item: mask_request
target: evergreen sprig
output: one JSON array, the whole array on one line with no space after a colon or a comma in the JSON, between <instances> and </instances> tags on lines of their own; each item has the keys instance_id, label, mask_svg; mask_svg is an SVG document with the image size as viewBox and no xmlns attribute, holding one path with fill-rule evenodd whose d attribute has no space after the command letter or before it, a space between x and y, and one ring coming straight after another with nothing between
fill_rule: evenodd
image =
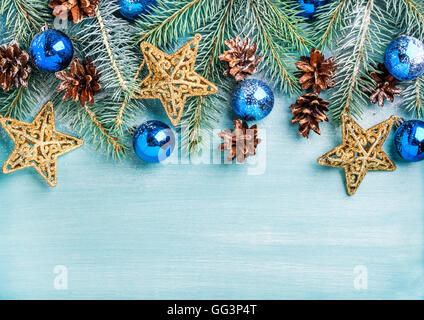
<instances>
[{"instance_id":1,"label":"evergreen sprig","mask_svg":"<svg viewBox=\"0 0 424 320\"><path fill-rule=\"evenodd\" d=\"M136 89L138 68L142 61L142 55L135 42L147 41L160 48L172 51L183 38L188 38L199 32L203 38L199 48L196 71L219 86L220 91L218 95L188 99L180 129L185 149L190 155L200 152L204 138L214 126L223 108L228 105L229 93L235 84L233 80L223 76L224 65L217 56L226 50L224 41L238 35L247 36L259 44L259 55L264 57L261 67L266 79L284 92L290 94L299 92L294 65L299 55L307 54L312 47L335 49L338 67L336 78L337 85L331 92L331 109L334 120L338 121L342 113L347 111L356 116L360 116L369 98L360 90L374 80L369 78L370 63L376 64L382 61L384 49L389 41L397 35L403 33L424 39L424 3L420 0L335 0L320 9L315 23L311 23L298 15L297 1L286 0L160 0L155 8L132 24L115 14L119 8L114 1L101 0L95 18L87 18L80 24L69 23L69 28L64 30L73 40L77 55L83 58L94 57L94 63L101 72L102 94L96 96L96 104L83 107L74 101L62 102L60 94L53 92L59 81L52 75L46 75L35 68L29 77L28 88L12 89L8 92L0 91L0 114L22 119L34 112L48 99L52 99L58 111L58 116L69 123L89 143L115 157L124 156L128 143L127 128L133 124L135 117L143 107L142 102L132 99L132 94ZM3 45L13 39L18 40L22 48L27 49L33 37L46 22L51 23L54 18L46 0L2 0L0 6L5 32L2 38ZM423 76L415 81L406 83L405 104L419 117L424 116L424 80Z\"/></svg>"},{"instance_id":2,"label":"evergreen sprig","mask_svg":"<svg viewBox=\"0 0 424 320\"><path fill-rule=\"evenodd\" d=\"M111 130L112 126L106 121L102 115L102 110L105 103L113 103L104 99L99 100L93 105L87 104L83 107L77 102L73 101L63 102L60 96L56 95L53 100L60 120L70 125L73 131L81 137L85 143L91 145L95 151L104 151L107 156L116 159L121 159L126 153L128 146L126 135L117 135Z\"/></svg>"},{"instance_id":3,"label":"evergreen sprig","mask_svg":"<svg viewBox=\"0 0 424 320\"><path fill-rule=\"evenodd\" d=\"M106 150L111 157L121 157L126 149L124 142L127 134L126 125L139 109L134 106L140 105L129 98L136 88L136 81L135 77L141 59L132 40L133 30L129 23L117 17L116 12L119 8L114 2L106 1L101 1L96 11L96 18L86 19L81 23L72 25L68 32L72 35L80 56L94 59L94 64L102 74L100 81L102 88L102 94L96 97L95 105L78 106L78 104L70 109L74 111L75 115L71 114L67 108L60 108L65 111L64 118L71 119L74 127L98 148Z\"/></svg>"},{"instance_id":4,"label":"evergreen sprig","mask_svg":"<svg viewBox=\"0 0 424 320\"><path fill-rule=\"evenodd\" d=\"M38 107L47 101L52 94L55 82L54 76L50 75L46 76L37 71L30 74L27 88L21 87L17 89L13 87L9 92L3 92L0 88L0 114L5 116L23 120L30 114L35 112Z\"/></svg>"},{"instance_id":5,"label":"evergreen sprig","mask_svg":"<svg viewBox=\"0 0 424 320\"><path fill-rule=\"evenodd\" d=\"M224 101L223 97L229 92L230 88L229 82L222 78L223 66L218 57L225 49L224 41L234 37L237 32L240 6L238 6L239 0L228 0L223 10L217 11L214 15L210 17L210 22L196 31L202 35L202 41L199 46L197 61L195 69L199 73L206 78L211 80L219 85L219 92L216 96L198 97L189 100L187 104L184 116L180 127L182 134L182 141L187 154L198 154L202 148L205 134L210 134L210 131L217 122L217 118L224 106Z\"/></svg>"},{"instance_id":6,"label":"evergreen sprig","mask_svg":"<svg viewBox=\"0 0 424 320\"><path fill-rule=\"evenodd\" d=\"M259 46L259 55L263 56L264 60L262 64L267 67L262 69L266 77L278 88L285 93L294 94L300 93L300 89L298 84L297 79L293 73L295 71L294 62L297 58L299 54L303 54L309 51L312 45L304 33L308 28L302 24L300 19L290 3L275 2L268 0L247 0L246 15L247 20L243 24L249 28L249 34L252 38Z\"/></svg>"},{"instance_id":7,"label":"evergreen sprig","mask_svg":"<svg viewBox=\"0 0 424 320\"><path fill-rule=\"evenodd\" d=\"M199 51L196 70L205 77L220 85L220 96L190 99L187 103L182 123L183 145L190 154L196 153L201 150L202 135L208 132L208 128L212 128L222 107L222 98L226 97L232 86L222 76L223 66L217 56L225 50L224 40L233 38L238 35L249 36L259 44L259 55L264 56L263 71L269 81L284 92L293 93L299 92L299 87L294 72L294 63L299 55L308 52L312 46L309 28L299 16L294 2L277 0L161 0L151 14L141 17L137 24L137 41L147 41L159 47L169 48L178 40L188 34L198 33L202 34L203 38Z\"/></svg>"},{"instance_id":8,"label":"evergreen sprig","mask_svg":"<svg viewBox=\"0 0 424 320\"><path fill-rule=\"evenodd\" d=\"M416 37L422 41L424 41L424 2L417 0L387 0L387 10L395 19L398 32L398 35L404 34ZM414 114L415 117L420 118L424 118L424 75L413 81L406 82L406 88L403 93L404 99L403 105L405 105L406 109Z\"/></svg>"},{"instance_id":9,"label":"evergreen sprig","mask_svg":"<svg viewBox=\"0 0 424 320\"><path fill-rule=\"evenodd\" d=\"M142 16L137 22L137 42L146 41L158 47L169 48L180 38L185 36L189 33L195 31L205 25L210 21L210 17L214 16L225 7L227 0L159 0L157 5L152 11L152 13Z\"/></svg>"},{"instance_id":10,"label":"evergreen sprig","mask_svg":"<svg viewBox=\"0 0 424 320\"><path fill-rule=\"evenodd\" d=\"M406 88L403 93L404 99L402 103L405 107L407 111L413 113L414 117L420 119L424 118L424 77L422 76L415 80L416 81L409 82Z\"/></svg>"},{"instance_id":11,"label":"evergreen sprig","mask_svg":"<svg viewBox=\"0 0 424 320\"><path fill-rule=\"evenodd\" d=\"M387 11L393 15L395 19L396 25L399 30L399 33L408 34L406 35L414 36L420 39L424 39L424 1L420 0L387 0L386 3Z\"/></svg>"},{"instance_id":12,"label":"evergreen sprig","mask_svg":"<svg viewBox=\"0 0 424 320\"><path fill-rule=\"evenodd\" d=\"M323 6L318 9L316 19L313 25L314 31L313 36L313 40L319 50L326 48L333 49L338 41L342 30L346 28L350 20L346 18L345 14L351 10L352 1L346 0L334 0Z\"/></svg>"},{"instance_id":13,"label":"evergreen sprig","mask_svg":"<svg viewBox=\"0 0 424 320\"><path fill-rule=\"evenodd\" d=\"M339 122L342 114L348 112L354 116L359 117L362 115L364 107L369 103L367 95L360 88L366 88L372 80L369 76L369 72L372 68L370 64L376 65L381 61L385 48L392 38L394 22L381 6L381 2L374 0L350 0L345 4L347 5L344 19L348 19L340 40L338 44L336 60L338 67L335 79L337 84L336 88L332 89L332 99L330 108L334 121Z\"/></svg>"},{"instance_id":14,"label":"evergreen sprig","mask_svg":"<svg viewBox=\"0 0 424 320\"><path fill-rule=\"evenodd\" d=\"M0 3L0 15L4 16L4 21L7 31L5 35L2 35L2 40L6 42L12 40L16 40L24 47L28 47L30 42L35 34L38 33L45 23L49 23L53 20L50 9L49 9L45 0L2 0Z\"/></svg>"}]
</instances>

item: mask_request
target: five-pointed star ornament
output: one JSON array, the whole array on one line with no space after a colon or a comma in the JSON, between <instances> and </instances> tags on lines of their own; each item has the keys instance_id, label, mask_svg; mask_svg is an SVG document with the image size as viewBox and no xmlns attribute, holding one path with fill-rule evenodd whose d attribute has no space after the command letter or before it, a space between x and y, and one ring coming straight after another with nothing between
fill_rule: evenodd
<instances>
[{"instance_id":1,"label":"five-pointed star ornament","mask_svg":"<svg viewBox=\"0 0 424 320\"><path fill-rule=\"evenodd\" d=\"M141 70L145 63L148 69L148 75L139 83L137 92L133 95L140 99L160 99L167 114L171 122L175 127L181 120L186 99L193 96L202 96L214 94L218 92L218 88L212 83L195 72L194 68L198 50L199 43L202 35L196 34L192 40L188 42L180 49L171 55L165 53L147 42L142 42L140 46L143 54L144 60L140 68Z\"/></svg>"},{"instance_id":2,"label":"five-pointed star ornament","mask_svg":"<svg viewBox=\"0 0 424 320\"><path fill-rule=\"evenodd\" d=\"M397 168L394 163L382 149L384 143L394 124L398 118L393 116L379 124L367 130L362 129L354 120L351 116L346 113L342 117L342 131L343 141L341 145L328 152L318 159L318 163L325 166L338 167L344 168L345 172L346 185L348 194L353 195L357 190L368 171L393 171Z\"/></svg>"},{"instance_id":3,"label":"five-pointed star ornament","mask_svg":"<svg viewBox=\"0 0 424 320\"><path fill-rule=\"evenodd\" d=\"M6 174L29 167L34 167L37 172L43 177L50 186L55 187L57 183L57 157L82 146L83 141L73 137L56 131L55 122L54 109L53 104L50 102L43 106L38 114L31 123L28 123L13 119L0 116L0 124L15 143L15 147L11 154L4 164L3 171Z\"/></svg>"}]
</instances>

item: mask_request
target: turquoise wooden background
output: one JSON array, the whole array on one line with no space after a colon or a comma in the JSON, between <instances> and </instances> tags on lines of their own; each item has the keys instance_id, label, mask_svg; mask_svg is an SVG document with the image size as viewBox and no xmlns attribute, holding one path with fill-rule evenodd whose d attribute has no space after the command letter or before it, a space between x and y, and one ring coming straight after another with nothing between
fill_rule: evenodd
<instances>
[{"instance_id":1,"label":"turquoise wooden background","mask_svg":"<svg viewBox=\"0 0 424 320\"><path fill-rule=\"evenodd\" d=\"M87 145L59 159L59 186L55 189L49 188L32 169L0 177L0 299L101 299L105 298L156 299L279 299L283 298L304 299L420 299L424 298L424 255L423 164L403 163L393 150L392 134L384 147L399 167L394 173L369 172L355 197L348 197L345 192L343 170L318 166L316 162L318 157L341 142L340 130L328 124L322 125L323 136L314 135L308 140L298 137L296 128L291 126L289 105L294 101L278 94L274 111L258 125L265 130L267 144L261 144L255 163L245 165L189 164L149 165L133 157L121 163L106 160ZM379 108L370 105L361 124L367 128L394 114L402 115L402 107L398 104ZM13 147L4 131L0 129L0 163L7 158ZM65 266L67 270L67 290L59 290L54 284L55 278L63 274L54 274L55 266ZM367 289L358 290L354 285L358 270L367 271ZM141 120L152 119L166 120L159 104ZM220 128L230 127L233 114L225 111ZM69 132L66 127L58 123L58 129ZM212 149L211 154L218 155L218 151ZM34 113L42 106L34 106Z\"/></svg>"},{"instance_id":2,"label":"turquoise wooden background","mask_svg":"<svg viewBox=\"0 0 424 320\"><path fill-rule=\"evenodd\" d=\"M180 164L149 165L133 157L119 164L106 160L86 146L61 158L59 162L59 186L55 189L49 188L32 169L9 175L0 175L0 298L142 298L156 299L233 298L304 298L309 299L332 298L419 298L424 298L423 165L403 163L394 152L391 136L385 148L399 166L394 173L369 173L356 195L352 198L346 195L342 170L322 167L316 164L316 158L340 142L340 130L324 123L322 136L313 135L309 140L298 138L296 128L290 126L289 100L279 95L275 108L268 118L259 123L266 131L266 148L259 148L259 164L244 165ZM367 109L366 121L359 121L365 128L384 119L392 112L401 113L392 106L379 109L375 106ZM54 285L56 265L66 266L68 273L68 290L56 290ZM368 273L368 289L356 290L354 284L356 266L364 266ZM2 129L0 148L0 162L4 161L13 147ZM265 174L251 175L247 169L266 165ZM157 110L145 116L165 120L159 105ZM223 128L231 124L229 113L224 115Z\"/></svg>"}]
</instances>

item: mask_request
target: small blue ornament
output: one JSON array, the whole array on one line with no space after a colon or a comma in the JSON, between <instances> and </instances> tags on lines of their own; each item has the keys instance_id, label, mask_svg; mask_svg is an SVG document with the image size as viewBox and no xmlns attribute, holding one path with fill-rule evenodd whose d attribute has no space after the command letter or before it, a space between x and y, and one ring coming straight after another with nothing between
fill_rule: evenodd
<instances>
[{"instance_id":1,"label":"small blue ornament","mask_svg":"<svg viewBox=\"0 0 424 320\"><path fill-rule=\"evenodd\" d=\"M299 4L302 11L300 15L307 18L312 18L316 12L318 8L324 5L329 3L329 0L296 0Z\"/></svg>"},{"instance_id":2,"label":"small blue ornament","mask_svg":"<svg viewBox=\"0 0 424 320\"><path fill-rule=\"evenodd\" d=\"M55 72L63 70L67 68L72 60L74 53L74 49L71 41L67 35L60 31L52 29L48 29L37 34L32 41L30 47L30 55L33 62L42 72Z\"/></svg>"},{"instance_id":3,"label":"small blue ornament","mask_svg":"<svg viewBox=\"0 0 424 320\"><path fill-rule=\"evenodd\" d=\"M135 20L136 19L143 14L150 12L151 8L157 4L157 0L118 0L118 4L120 7L120 13L126 18L131 20Z\"/></svg>"},{"instance_id":4,"label":"small blue ornament","mask_svg":"<svg viewBox=\"0 0 424 320\"><path fill-rule=\"evenodd\" d=\"M142 159L148 162L155 163L161 162L170 156L175 147L175 135L170 127L161 121L147 121L138 127L133 136L133 146L136 154Z\"/></svg>"},{"instance_id":5,"label":"small blue ornament","mask_svg":"<svg viewBox=\"0 0 424 320\"><path fill-rule=\"evenodd\" d=\"M419 161L424 160L424 122L419 120L411 120L403 123L397 130L395 134L395 146L397 150L401 157L408 161L415 162Z\"/></svg>"},{"instance_id":6,"label":"small blue ornament","mask_svg":"<svg viewBox=\"0 0 424 320\"><path fill-rule=\"evenodd\" d=\"M399 80L406 81L415 79L424 73L424 44L416 38L409 36L402 36L395 39L390 43L385 52L384 62L386 67L392 76L393 76Z\"/></svg>"},{"instance_id":7,"label":"small blue ornament","mask_svg":"<svg viewBox=\"0 0 424 320\"><path fill-rule=\"evenodd\" d=\"M249 121L254 121L263 119L272 111L274 104L274 95L272 90L265 82L255 79L248 79L241 82L235 89L232 96L232 105L234 112L244 120Z\"/></svg>"}]
</instances>

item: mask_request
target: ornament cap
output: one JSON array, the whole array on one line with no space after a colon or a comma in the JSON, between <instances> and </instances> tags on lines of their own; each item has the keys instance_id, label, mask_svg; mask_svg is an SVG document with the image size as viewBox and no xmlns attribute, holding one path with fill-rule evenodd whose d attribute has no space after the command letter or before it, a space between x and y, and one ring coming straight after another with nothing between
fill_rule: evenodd
<instances>
[{"instance_id":1,"label":"ornament cap","mask_svg":"<svg viewBox=\"0 0 424 320\"><path fill-rule=\"evenodd\" d=\"M43 26L40 30L40 32L46 31L50 29L51 29L47 22L45 22Z\"/></svg>"}]
</instances>

